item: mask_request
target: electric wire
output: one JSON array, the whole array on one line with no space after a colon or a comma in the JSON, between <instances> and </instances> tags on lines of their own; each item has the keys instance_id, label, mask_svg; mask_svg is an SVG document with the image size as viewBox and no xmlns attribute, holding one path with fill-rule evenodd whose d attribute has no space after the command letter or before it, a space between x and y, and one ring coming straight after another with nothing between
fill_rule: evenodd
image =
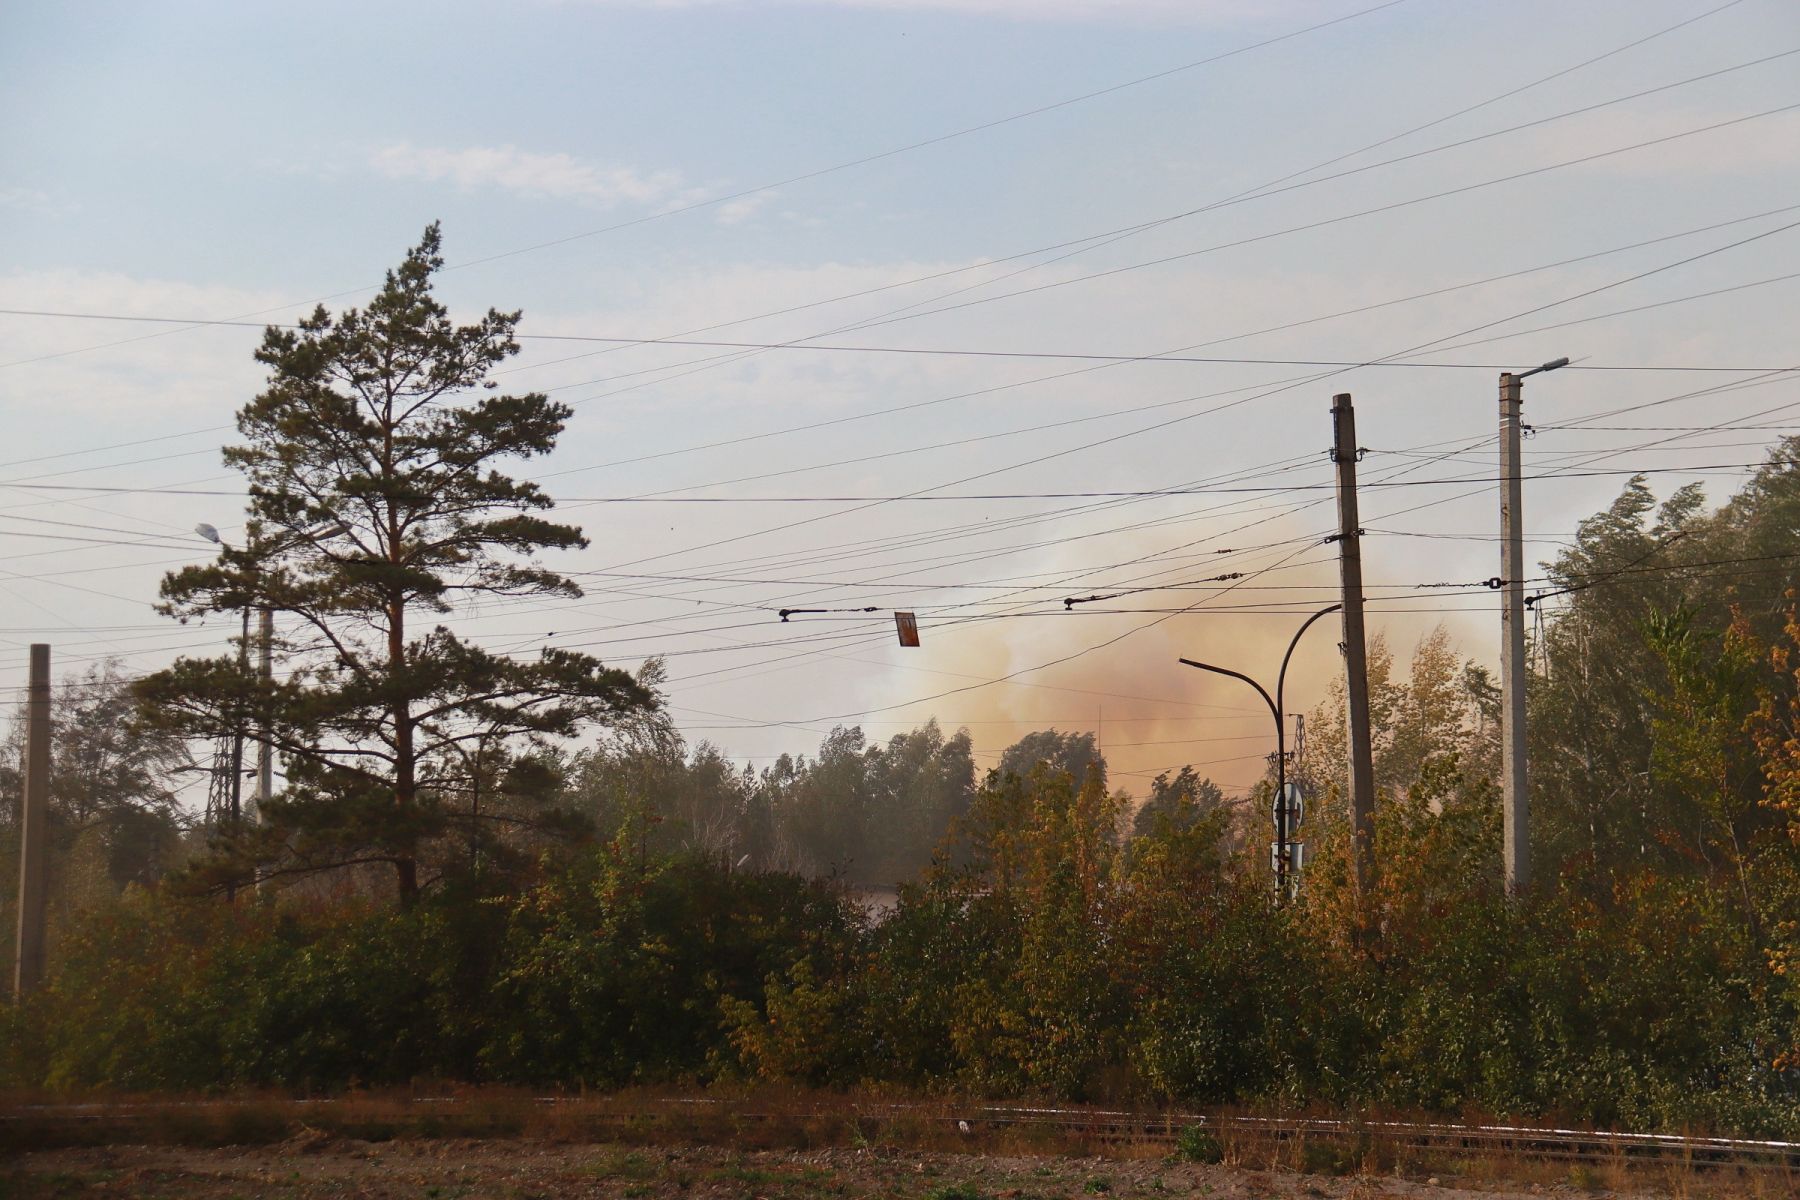
<instances>
[{"instance_id":1,"label":"electric wire","mask_svg":"<svg viewBox=\"0 0 1800 1200\"><path fill-rule=\"evenodd\" d=\"M1407 0L1383 0L1375 5L1174 67L1044 105L762 185L680 205L600 227L445 266L444 271L462 270L588 239L720 205L952 141L1219 62L1404 4ZM298 305L285 304L239 315L229 320L239 320L300 307L308 307L370 290L367 285L337 292ZM135 338L0 364L0 369L79 354L142 340Z\"/></svg>"}]
</instances>

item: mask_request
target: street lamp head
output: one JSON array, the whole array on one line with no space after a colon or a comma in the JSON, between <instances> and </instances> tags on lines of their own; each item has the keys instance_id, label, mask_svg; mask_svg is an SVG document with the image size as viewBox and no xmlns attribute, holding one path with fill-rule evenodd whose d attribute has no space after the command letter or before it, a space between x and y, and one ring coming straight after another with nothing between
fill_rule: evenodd
<instances>
[{"instance_id":1,"label":"street lamp head","mask_svg":"<svg viewBox=\"0 0 1800 1200\"><path fill-rule=\"evenodd\" d=\"M1566 356L1544 363L1537 367L1516 374L1515 378L1520 379L1537 374L1552 371L1569 365L1571 361L1570 357Z\"/></svg>"},{"instance_id":2,"label":"street lamp head","mask_svg":"<svg viewBox=\"0 0 1800 1200\"><path fill-rule=\"evenodd\" d=\"M203 522L194 526L194 532L211 543L222 545L222 538L215 526Z\"/></svg>"}]
</instances>

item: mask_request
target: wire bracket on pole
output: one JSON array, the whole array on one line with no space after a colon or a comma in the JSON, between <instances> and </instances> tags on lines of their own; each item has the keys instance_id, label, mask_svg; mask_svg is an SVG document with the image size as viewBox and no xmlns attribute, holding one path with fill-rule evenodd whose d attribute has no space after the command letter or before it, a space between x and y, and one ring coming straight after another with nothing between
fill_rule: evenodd
<instances>
[{"instance_id":1,"label":"wire bracket on pole","mask_svg":"<svg viewBox=\"0 0 1800 1200\"><path fill-rule=\"evenodd\" d=\"M878 607L870 606L855 608L783 608L777 611L782 623L788 622L791 616L813 614L850 613L873 613L879 611Z\"/></svg>"},{"instance_id":2,"label":"wire bracket on pole","mask_svg":"<svg viewBox=\"0 0 1800 1200\"><path fill-rule=\"evenodd\" d=\"M1066 611L1072 611L1076 605L1112 600L1154 591L1166 590L1206 583L1222 583L1244 578L1244 572L1234 571L1177 584L1165 585L1154 585L1123 590L1117 593L1095 594L1079 597L1066 597L1062 600Z\"/></svg>"}]
</instances>

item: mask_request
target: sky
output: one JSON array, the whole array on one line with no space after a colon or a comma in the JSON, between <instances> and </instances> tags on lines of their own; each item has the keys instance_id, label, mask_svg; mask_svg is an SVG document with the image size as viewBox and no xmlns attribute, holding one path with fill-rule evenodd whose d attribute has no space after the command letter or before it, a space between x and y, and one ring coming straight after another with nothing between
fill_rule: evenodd
<instances>
[{"instance_id":1,"label":"sky","mask_svg":"<svg viewBox=\"0 0 1800 1200\"><path fill-rule=\"evenodd\" d=\"M520 308L524 349L500 381L549 393L575 410L555 455L516 468L542 482L592 545L546 561L584 584L582 601L485 603L452 615L458 631L509 653L578 646L628 669L661 655L672 714L685 733L757 768L853 723L878 742L929 718L971 731L982 764L1033 727L1097 732L1125 788L1187 762L1236 791L1261 777L1270 721L1249 688L1178 666L1194 656L1271 680L1293 630L1336 595L1330 404L1343 391L1356 402L1370 624L1401 659L1438 624L1478 663L1497 657L1495 431L1497 374L1568 355L1575 366L1525 383L1528 555L1543 562L1641 469L1659 495L1696 480L1722 502L1777 438L1800 430L1793 308L1800 295L1800 8L1787 0L525 0L513 3L14 3L0 17L0 258L0 688L22 686L28 643L51 642L60 674L114 658L131 674L223 646L232 622L179 626L152 611L162 572L210 556L193 525L242 528L242 488L218 458L236 410L258 392L260 323L361 304L431 221L442 221L447 263L438 291L459 317ZM1306 635L1287 688L1291 712L1317 706L1341 668L1331 618ZM897 646L892 611L918 613L922 646Z\"/></svg>"}]
</instances>

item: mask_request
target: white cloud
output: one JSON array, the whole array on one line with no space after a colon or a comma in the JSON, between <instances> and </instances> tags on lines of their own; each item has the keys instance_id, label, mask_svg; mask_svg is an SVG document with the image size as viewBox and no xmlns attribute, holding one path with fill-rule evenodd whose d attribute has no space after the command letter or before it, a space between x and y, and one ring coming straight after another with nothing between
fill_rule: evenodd
<instances>
[{"instance_id":1,"label":"white cloud","mask_svg":"<svg viewBox=\"0 0 1800 1200\"><path fill-rule=\"evenodd\" d=\"M681 176L673 170L643 171L627 166L603 166L583 161L566 153L537 153L510 146L451 149L417 146L403 141L376 148L369 156L370 166L389 179L449 183L466 190L493 188L530 198L572 200L605 208L624 203L651 205L665 202L680 192Z\"/></svg>"},{"instance_id":2,"label":"white cloud","mask_svg":"<svg viewBox=\"0 0 1800 1200\"><path fill-rule=\"evenodd\" d=\"M728 226L740 224L751 217L759 210L777 198L777 193L772 191L761 191L728 201L719 206L716 213L716 219L719 224Z\"/></svg>"},{"instance_id":3,"label":"white cloud","mask_svg":"<svg viewBox=\"0 0 1800 1200\"><path fill-rule=\"evenodd\" d=\"M1700 175L1748 175L1791 171L1800 166L1800 112L1779 113L1733 125L1719 125L1740 114L1701 110L1676 110L1663 112L1610 111L1593 115L1578 123L1560 123L1529 131L1508 142L1509 151L1551 162L1577 158L1584 154L1636 145L1676 135L1672 140L1597 159L1581 169L1635 178L1664 176L1678 178Z\"/></svg>"},{"instance_id":4,"label":"white cloud","mask_svg":"<svg viewBox=\"0 0 1800 1200\"><path fill-rule=\"evenodd\" d=\"M19 186L0 186L0 208L16 210L43 215L51 214L55 209L48 194L38 190Z\"/></svg>"},{"instance_id":5,"label":"white cloud","mask_svg":"<svg viewBox=\"0 0 1800 1200\"><path fill-rule=\"evenodd\" d=\"M250 357L262 331L256 320L289 320L307 307L275 292L72 269L20 271L0 276L0 307L71 313L91 313L160 319L141 322L18 316L0 325L0 363L12 365L7 377L92 438L94 417L194 421L223 420L254 391L264 371ZM227 319L240 317L254 323L197 328L162 322L161 318Z\"/></svg>"}]
</instances>

